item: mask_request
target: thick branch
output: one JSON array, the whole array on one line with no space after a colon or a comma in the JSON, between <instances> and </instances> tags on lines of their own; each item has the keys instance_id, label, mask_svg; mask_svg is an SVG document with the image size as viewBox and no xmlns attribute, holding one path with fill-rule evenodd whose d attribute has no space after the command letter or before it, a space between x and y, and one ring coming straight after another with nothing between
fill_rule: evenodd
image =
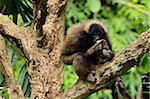
<instances>
[{"instance_id":1,"label":"thick branch","mask_svg":"<svg viewBox=\"0 0 150 99\"><path fill-rule=\"evenodd\" d=\"M7 88L10 95L11 99L24 99L24 97L21 87L16 80L14 76L12 66L11 61L8 55L8 52L5 46L5 42L2 36L0 36L0 72L4 75L6 82L6 84L8 88Z\"/></svg>"},{"instance_id":2,"label":"thick branch","mask_svg":"<svg viewBox=\"0 0 150 99\"><path fill-rule=\"evenodd\" d=\"M30 46L32 46L31 44L33 43L31 43L32 41L35 45L36 43L36 38L35 33L33 29L29 27L20 27L14 24L7 16L0 14L0 35L2 35L4 37L13 39L13 42L14 40L17 44L17 47L21 48L22 52L24 53L27 58L29 58L29 53L30 55L29 49L30 51Z\"/></svg>"},{"instance_id":3,"label":"thick branch","mask_svg":"<svg viewBox=\"0 0 150 99\"><path fill-rule=\"evenodd\" d=\"M131 44L126 48L115 55L114 59L110 62L108 62L102 65L97 66L95 73L96 76L92 77L92 79L96 79L96 84L91 84L87 82L85 82L78 80L78 81L70 90L63 94L63 98L70 99L80 99L84 98L88 96L94 92L101 89L106 88L107 84L109 84L110 81L119 76L122 75L127 72L130 68L138 63L140 58L141 57L150 50L150 29L144 33L137 39ZM92 73L88 75L92 75Z\"/></svg>"},{"instance_id":4,"label":"thick branch","mask_svg":"<svg viewBox=\"0 0 150 99\"><path fill-rule=\"evenodd\" d=\"M19 27L12 22L8 17L3 15L0 13L0 31L3 32L4 32L8 35L13 36L11 37L16 37L17 39L21 39L22 37L21 33L22 34L23 34L21 30L23 28Z\"/></svg>"},{"instance_id":5,"label":"thick branch","mask_svg":"<svg viewBox=\"0 0 150 99\"><path fill-rule=\"evenodd\" d=\"M7 16L3 15L0 13L0 35L7 37L9 37L13 39L14 41L15 39L15 42L19 45L21 46L17 46L23 49L21 43L22 45L22 40L24 40L26 38L25 33L27 30L27 28L25 32L25 28L21 27L18 26L13 23Z\"/></svg>"}]
</instances>

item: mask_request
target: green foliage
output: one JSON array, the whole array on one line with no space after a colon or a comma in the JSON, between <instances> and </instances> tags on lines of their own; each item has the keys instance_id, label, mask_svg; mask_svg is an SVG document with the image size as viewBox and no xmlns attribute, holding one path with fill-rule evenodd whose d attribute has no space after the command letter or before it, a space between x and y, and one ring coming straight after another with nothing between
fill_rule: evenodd
<instances>
[{"instance_id":1,"label":"green foliage","mask_svg":"<svg viewBox=\"0 0 150 99\"><path fill-rule=\"evenodd\" d=\"M6 87L1 87L0 92L0 96L4 98L2 99L10 99L7 91Z\"/></svg>"},{"instance_id":2,"label":"green foliage","mask_svg":"<svg viewBox=\"0 0 150 99\"><path fill-rule=\"evenodd\" d=\"M130 90L129 91L129 92L133 98L136 97L136 94L138 90L138 86L140 85L141 77L141 75L137 72L137 68L135 67L132 68L126 73L127 74L122 76L122 77L125 82L126 89Z\"/></svg>"},{"instance_id":3,"label":"green foliage","mask_svg":"<svg viewBox=\"0 0 150 99\"><path fill-rule=\"evenodd\" d=\"M33 12L32 7L31 0L0 0L0 12L6 15L7 15L11 16L9 17L12 18L13 22L17 24L18 23L20 25L24 24L22 23L27 23L31 21L32 19L33 21L32 10ZM19 20L21 21L18 21Z\"/></svg>"},{"instance_id":4,"label":"green foliage","mask_svg":"<svg viewBox=\"0 0 150 99\"><path fill-rule=\"evenodd\" d=\"M4 81L4 78L2 74L0 72L0 85L2 85Z\"/></svg>"},{"instance_id":5,"label":"green foliage","mask_svg":"<svg viewBox=\"0 0 150 99\"><path fill-rule=\"evenodd\" d=\"M101 6L101 2L98 0L87 0L86 5L88 9L89 10L94 13L98 13L100 10Z\"/></svg>"},{"instance_id":6,"label":"green foliage","mask_svg":"<svg viewBox=\"0 0 150 99\"><path fill-rule=\"evenodd\" d=\"M66 64L65 68L64 72L65 70L64 75L64 85L62 90L65 91L71 87L77 80L77 76L74 71L71 65L67 65Z\"/></svg>"},{"instance_id":7,"label":"green foliage","mask_svg":"<svg viewBox=\"0 0 150 99\"><path fill-rule=\"evenodd\" d=\"M106 90L102 90L93 94L89 97L86 99L112 99L111 93L112 91L108 89L104 89Z\"/></svg>"},{"instance_id":8,"label":"green foliage","mask_svg":"<svg viewBox=\"0 0 150 99\"><path fill-rule=\"evenodd\" d=\"M0 72L0 96L4 98L5 99L9 99L9 94L8 96L7 90L5 84L5 80L2 74Z\"/></svg>"},{"instance_id":9,"label":"green foliage","mask_svg":"<svg viewBox=\"0 0 150 99\"><path fill-rule=\"evenodd\" d=\"M140 64L139 62L138 66L137 71L142 74L144 73L144 74L150 71L150 52L146 54L141 58Z\"/></svg>"}]
</instances>

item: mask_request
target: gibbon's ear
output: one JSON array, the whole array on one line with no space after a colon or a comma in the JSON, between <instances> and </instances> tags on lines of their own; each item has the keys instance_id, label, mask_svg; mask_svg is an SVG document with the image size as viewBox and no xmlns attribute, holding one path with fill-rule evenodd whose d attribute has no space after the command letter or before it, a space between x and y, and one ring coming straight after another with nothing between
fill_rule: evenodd
<instances>
[{"instance_id":1,"label":"gibbon's ear","mask_svg":"<svg viewBox=\"0 0 150 99\"><path fill-rule=\"evenodd\" d=\"M104 31L107 32L106 30L106 26L105 28L104 24L97 20L89 20L85 23L84 30L88 33L90 28L92 24L97 24L103 27Z\"/></svg>"}]
</instances>

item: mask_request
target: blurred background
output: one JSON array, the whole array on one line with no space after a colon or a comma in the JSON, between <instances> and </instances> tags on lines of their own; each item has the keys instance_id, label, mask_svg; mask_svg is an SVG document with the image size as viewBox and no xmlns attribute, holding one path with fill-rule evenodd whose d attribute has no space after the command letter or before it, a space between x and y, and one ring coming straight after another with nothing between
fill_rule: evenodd
<instances>
[{"instance_id":1,"label":"blurred background","mask_svg":"<svg viewBox=\"0 0 150 99\"><path fill-rule=\"evenodd\" d=\"M150 26L150 0L68 0L67 10L66 17L66 32L70 26L78 22L84 22L88 20L89 19L96 19L102 22L106 27L112 42L113 48L114 51L117 52L125 48L143 32L147 30ZM4 14L9 16L13 21L16 24L22 26L29 26L32 24L33 20L32 9L32 0L0 0L0 12ZM23 89L25 97L29 97L30 95L30 89L31 91L30 84L28 78L28 66L25 59L23 54L21 53L20 49L16 48L16 44L11 40L7 39L6 42L8 50L9 48L9 53L12 60L15 75L17 79L21 85ZM139 87L141 83L141 76L146 73L150 71L150 53L147 53L147 54L143 56L138 64L129 70L128 71L125 75L121 76L121 77L124 81L126 89L132 97L134 99L136 98L137 92ZM64 85L62 91L65 91L73 85L77 80L77 76L74 72L71 66L65 66L64 83ZM107 89L105 89L97 92L86 98L89 99L112 99L111 92L111 90ZM3 76L4 75L0 75L0 95L4 97L5 99L9 99L5 86L5 80ZM121 99L121 97L118 91L116 89L116 92L120 98Z\"/></svg>"}]
</instances>

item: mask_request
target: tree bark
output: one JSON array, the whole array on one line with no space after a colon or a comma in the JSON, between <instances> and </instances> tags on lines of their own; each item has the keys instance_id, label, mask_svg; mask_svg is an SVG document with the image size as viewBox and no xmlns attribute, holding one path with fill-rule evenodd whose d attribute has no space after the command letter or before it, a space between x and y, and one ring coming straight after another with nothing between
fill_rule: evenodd
<instances>
[{"instance_id":1,"label":"tree bark","mask_svg":"<svg viewBox=\"0 0 150 99\"><path fill-rule=\"evenodd\" d=\"M14 39L22 50L26 57L28 61L29 67L30 80L32 89L31 95L31 99L55 99L60 98L62 83L63 85L63 68L64 68L60 58L60 52L61 46L64 36L64 26L65 28L64 21L65 7L67 3L67 0L40 0L38 12L39 16L38 14L37 20L35 20L34 28L32 27L19 27L10 21L7 17L0 14L0 34L4 37L10 37ZM38 25L42 24L42 26ZM46 11L46 13L43 12Z\"/></svg>"}]
</instances>

